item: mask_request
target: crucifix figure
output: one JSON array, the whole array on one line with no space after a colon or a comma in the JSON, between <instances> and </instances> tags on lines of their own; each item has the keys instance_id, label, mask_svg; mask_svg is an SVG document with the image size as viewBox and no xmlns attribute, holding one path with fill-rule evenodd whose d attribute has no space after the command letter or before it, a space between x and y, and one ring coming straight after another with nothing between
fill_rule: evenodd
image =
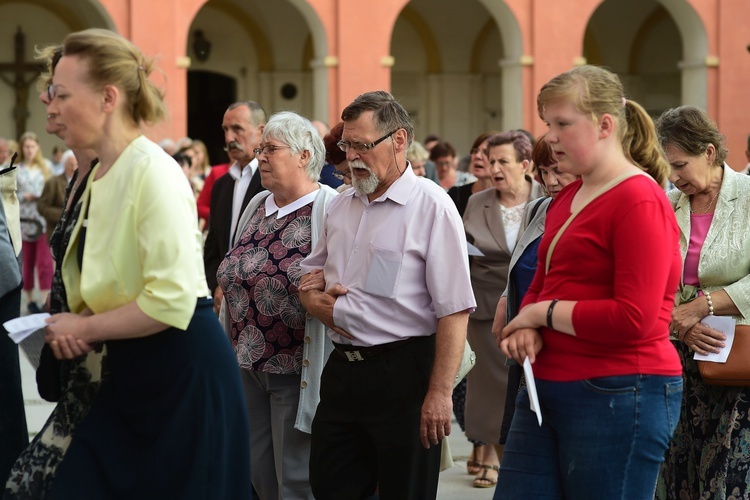
<instances>
[{"instance_id":1,"label":"crucifix figure","mask_svg":"<svg viewBox=\"0 0 750 500\"><path fill-rule=\"evenodd\" d=\"M26 130L26 121L29 115L27 104L30 84L34 82L40 73L44 68L43 64L30 63L24 62L24 49L25 37L19 25L14 39L15 53L15 58L13 62L9 63L0 63L0 79L15 89L15 104L13 112L15 123L17 140ZM3 73L13 73L13 78L6 77ZM26 76L27 73L31 73L31 77L27 81Z\"/></svg>"}]
</instances>

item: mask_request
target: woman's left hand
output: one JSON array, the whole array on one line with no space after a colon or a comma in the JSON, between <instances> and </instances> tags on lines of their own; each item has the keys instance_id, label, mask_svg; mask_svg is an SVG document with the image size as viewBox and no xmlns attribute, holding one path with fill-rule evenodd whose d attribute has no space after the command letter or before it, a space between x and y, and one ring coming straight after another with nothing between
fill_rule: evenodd
<instances>
[{"instance_id":1,"label":"woman's left hand","mask_svg":"<svg viewBox=\"0 0 750 500\"><path fill-rule=\"evenodd\" d=\"M670 332L680 338L702 319L705 316L702 302L706 302L706 298L700 297L690 302L674 307L672 313L672 320L669 326Z\"/></svg>"},{"instance_id":2,"label":"woman's left hand","mask_svg":"<svg viewBox=\"0 0 750 500\"><path fill-rule=\"evenodd\" d=\"M54 354L57 359L73 359L89 352L93 349L89 344L80 338L86 327L86 318L81 315L69 313L62 313L51 316L47 321L45 341L49 344Z\"/></svg>"}]
</instances>

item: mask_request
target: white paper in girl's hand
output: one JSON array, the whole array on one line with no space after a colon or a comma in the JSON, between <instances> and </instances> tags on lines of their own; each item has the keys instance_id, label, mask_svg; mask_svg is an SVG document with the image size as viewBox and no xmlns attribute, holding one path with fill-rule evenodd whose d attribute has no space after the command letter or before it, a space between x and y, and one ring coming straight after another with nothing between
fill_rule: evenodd
<instances>
[{"instance_id":1,"label":"white paper in girl's hand","mask_svg":"<svg viewBox=\"0 0 750 500\"><path fill-rule=\"evenodd\" d=\"M701 323L713 329L724 333L726 337L725 346L717 353L712 353L701 355L695 352L694 359L696 360L723 363L727 361L734 340L735 322L731 316L717 316L709 315L702 319Z\"/></svg>"},{"instance_id":2,"label":"white paper in girl's hand","mask_svg":"<svg viewBox=\"0 0 750 500\"><path fill-rule=\"evenodd\" d=\"M529 397L531 410L536 413L538 422L541 427L542 423L542 416L537 394L534 376L533 373L532 366L527 355L524 361L523 366L527 389Z\"/></svg>"}]
</instances>

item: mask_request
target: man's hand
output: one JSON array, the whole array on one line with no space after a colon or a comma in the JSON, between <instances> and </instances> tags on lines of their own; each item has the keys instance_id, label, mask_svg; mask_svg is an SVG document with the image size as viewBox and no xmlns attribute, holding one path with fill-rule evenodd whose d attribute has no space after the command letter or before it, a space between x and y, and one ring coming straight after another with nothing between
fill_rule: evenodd
<instances>
[{"instance_id":1,"label":"man's hand","mask_svg":"<svg viewBox=\"0 0 750 500\"><path fill-rule=\"evenodd\" d=\"M325 281L322 270L316 270L302 277L298 289L301 302L309 314L321 321L324 325L340 335L351 340L356 338L336 325L333 316L333 310L336 298L349 292L343 285L337 284L324 291Z\"/></svg>"},{"instance_id":2,"label":"man's hand","mask_svg":"<svg viewBox=\"0 0 750 500\"><path fill-rule=\"evenodd\" d=\"M436 390L430 389L426 395L422 407L420 432L421 442L426 449L429 449L431 445L436 445L443 439L451 433L452 406L452 393L440 393Z\"/></svg>"}]
</instances>

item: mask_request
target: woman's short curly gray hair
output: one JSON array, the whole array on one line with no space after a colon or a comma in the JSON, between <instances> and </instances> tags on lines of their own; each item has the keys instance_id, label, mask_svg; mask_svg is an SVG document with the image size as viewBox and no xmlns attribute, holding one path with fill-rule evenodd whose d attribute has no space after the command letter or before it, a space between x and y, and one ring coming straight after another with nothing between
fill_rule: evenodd
<instances>
[{"instance_id":1,"label":"woman's short curly gray hair","mask_svg":"<svg viewBox=\"0 0 750 500\"><path fill-rule=\"evenodd\" d=\"M262 140L264 144L270 139L274 139L289 145L292 153L297 154L307 150L310 155L310 159L305 169L309 178L314 181L319 180L325 157L325 146L319 133L309 120L293 112L283 111L273 114L263 129Z\"/></svg>"}]
</instances>

